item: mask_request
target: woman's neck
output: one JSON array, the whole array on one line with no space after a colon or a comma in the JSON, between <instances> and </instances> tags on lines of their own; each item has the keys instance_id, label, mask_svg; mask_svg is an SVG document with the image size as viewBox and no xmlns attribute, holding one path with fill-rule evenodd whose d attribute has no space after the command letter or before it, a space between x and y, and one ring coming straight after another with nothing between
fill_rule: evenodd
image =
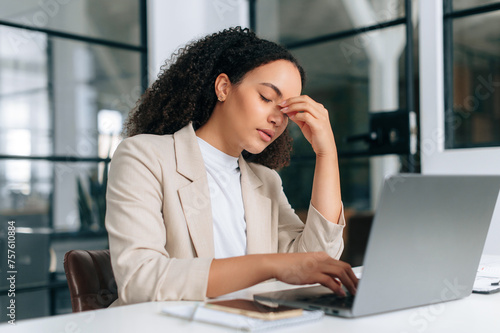
<instances>
[{"instance_id":1,"label":"woman's neck","mask_svg":"<svg viewBox=\"0 0 500 333\"><path fill-rule=\"evenodd\" d=\"M231 138L229 126L225 126L220 122L216 121L215 112L214 112L207 122L196 131L196 135L208 143L212 146L225 153L233 157L237 157L241 154L242 150Z\"/></svg>"}]
</instances>

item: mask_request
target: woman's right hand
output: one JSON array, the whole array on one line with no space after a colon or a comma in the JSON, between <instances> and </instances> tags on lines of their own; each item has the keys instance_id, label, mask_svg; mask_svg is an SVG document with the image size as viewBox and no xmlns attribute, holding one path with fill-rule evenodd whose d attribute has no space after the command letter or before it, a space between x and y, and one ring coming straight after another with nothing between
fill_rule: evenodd
<instances>
[{"instance_id":1,"label":"woman's right hand","mask_svg":"<svg viewBox=\"0 0 500 333\"><path fill-rule=\"evenodd\" d=\"M273 255L270 262L273 272L273 277L280 281L287 283L296 285L320 283L322 285L329 288L338 295L345 296L345 292L342 288L342 283L351 294L355 295L359 279L355 275L350 265L344 262L334 259L324 252L309 252L307 253L283 253Z\"/></svg>"},{"instance_id":2,"label":"woman's right hand","mask_svg":"<svg viewBox=\"0 0 500 333\"><path fill-rule=\"evenodd\" d=\"M246 288L267 280L274 278L286 283L298 285L319 283L329 288L338 295L345 296L342 283L353 296L356 292L358 281L349 264L332 258L326 252L309 252L305 253L288 253L256 254L212 260L210 269L206 296L215 297Z\"/></svg>"}]
</instances>

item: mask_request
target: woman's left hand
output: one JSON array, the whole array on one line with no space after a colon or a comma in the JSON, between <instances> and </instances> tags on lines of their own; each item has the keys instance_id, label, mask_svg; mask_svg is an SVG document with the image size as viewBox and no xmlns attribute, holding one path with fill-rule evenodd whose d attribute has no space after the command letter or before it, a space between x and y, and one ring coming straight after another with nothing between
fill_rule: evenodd
<instances>
[{"instance_id":1,"label":"woman's left hand","mask_svg":"<svg viewBox=\"0 0 500 333\"><path fill-rule=\"evenodd\" d=\"M329 118L328 110L321 104L315 101L307 95L300 95L302 96L293 97L286 100L279 104L281 111L287 115L292 121L298 125L306 139L308 140L317 156L326 156L337 153L334 137Z\"/></svg>"}]
</instances>

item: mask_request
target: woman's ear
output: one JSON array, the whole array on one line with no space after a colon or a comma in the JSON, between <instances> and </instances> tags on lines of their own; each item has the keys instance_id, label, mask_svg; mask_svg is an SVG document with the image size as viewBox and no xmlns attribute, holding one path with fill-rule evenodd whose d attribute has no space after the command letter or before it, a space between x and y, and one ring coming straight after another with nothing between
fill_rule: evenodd
<instances>
[{"instance_id":1,"label":"woman's ear","mask_svg":"<svg viewBox=\"0 0 500 333\"><path fill-rule=\"evenodd\" d=\"M224 102L229 92L231 87L231 83L229 77L224 73L222 73L216 78L214 87L217 98L220 102Z\"/></svg>"}]
</instances>

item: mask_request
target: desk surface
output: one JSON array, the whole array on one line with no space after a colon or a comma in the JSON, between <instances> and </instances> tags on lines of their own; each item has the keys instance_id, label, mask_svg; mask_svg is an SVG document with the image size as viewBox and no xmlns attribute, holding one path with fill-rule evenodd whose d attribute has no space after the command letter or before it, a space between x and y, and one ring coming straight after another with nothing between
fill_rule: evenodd
<instances>
[{"instance_id":1,"label":"desk surface","mask_svg":"<svg viewBox=\"0 0 500 333\"><path fill-rule=\"evenodd\" d=\"M272 330L272 332L305 332L371 332L419 333L446 332L461 333L482 332L500 332L500 321L499 317L500 301L500 293L488 295L473 294L463 299L434 305L415 308L354 319L349 319L326 316L319 321L281 329ZM188 304L188 302L151 302L94 311L56 316L38 319L19 321L13 326L6 324L0 325L0 332L49 332L53 333L100 332L118 332L123 333L134 332L235 332L235 330L169 317L159 313L163 307L181 304ZM280 282L267 282L238 292L227 295L221 298L246 298L251 299L254 293L290 288L290 286Z\"/></svg>"}]
</instances>

